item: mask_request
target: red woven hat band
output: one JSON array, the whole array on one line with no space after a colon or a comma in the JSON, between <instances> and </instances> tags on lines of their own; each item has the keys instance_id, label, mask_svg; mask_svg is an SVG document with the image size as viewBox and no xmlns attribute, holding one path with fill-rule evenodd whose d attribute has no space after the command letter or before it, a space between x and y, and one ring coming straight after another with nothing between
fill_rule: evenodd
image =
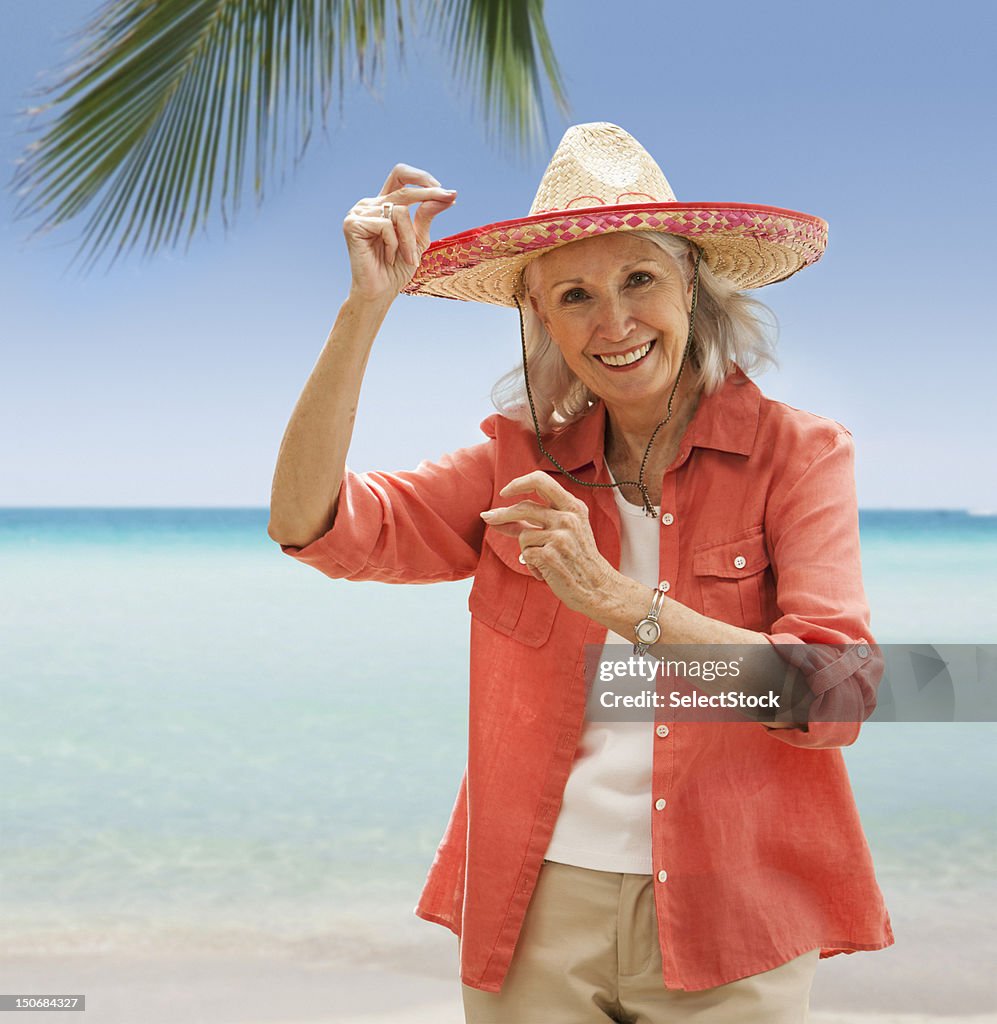
<instances>
[{"instance_id":1,"label":"red woven hat band","mask_svg":"<svg viewBox=\"0 0 997 1024\"><path fill-rule=\"evenodd\" d=\"M784 279L819 260L827 244L827 223L818 217L778 207L739 203L679 202L659 166L637 140L616 125L601 122L572 126L565 134L543 176L528 215L486 225L439 240L430 245L405 292L512 306L519 275L529 260L562 245L613 231L654 230L681 236L695 242L711 270L741 289L757 288Z\"/></svg>"}]
</instances>

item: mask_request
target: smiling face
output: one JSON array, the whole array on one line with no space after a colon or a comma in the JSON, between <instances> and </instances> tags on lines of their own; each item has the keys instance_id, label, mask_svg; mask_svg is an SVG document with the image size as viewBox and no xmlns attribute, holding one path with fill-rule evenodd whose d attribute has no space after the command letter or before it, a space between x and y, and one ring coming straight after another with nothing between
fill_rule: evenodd
<instances>
[{"instance_id":1,"label":"smiling face","mask_svg":"<svg viewBox=\"0 0 997 1024\"><path fill-rule=\"evenodd\" d=\"M654 243L627 232L613 232L567 244L541 256L531 264L527 278L530 301L573 373L606 403L608 410L626 419L659 418L676 378L688 337L692 282L686 283L678 263Z\"/></svg>"}]
</instances>

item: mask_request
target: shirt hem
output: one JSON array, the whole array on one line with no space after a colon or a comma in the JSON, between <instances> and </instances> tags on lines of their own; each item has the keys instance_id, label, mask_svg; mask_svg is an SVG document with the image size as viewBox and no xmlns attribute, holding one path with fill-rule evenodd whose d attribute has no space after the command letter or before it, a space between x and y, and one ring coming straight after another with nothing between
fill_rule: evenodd
<instances>
[{"instance_id":1,"label":"shirt hem","mask_svg":"<svg viewBox=\"0 0 997 1024\"><path fill-rule=\"evenodd\" d=\"M415 907L413 913L417 916L422 919L442 926L453 932L459 938L460 932L451 917L425 910Z\"/></svg>"},{"instance_id":2,"label":"shirt hem","mask_svg":"<svg viewBox=\"0 0 997 1024\"><path fill-rule=\"evenodd\" d=\"M702 991L771 971L813 950L819 949L818 960L825 959L835 955L874 951L889 947L896 942L891 930L886 940L875 943L861 943L850 941L836 941L810 940L795 947L795 951L775 954L772 959L764 962L761 966L753 965L747 968L741 968L715 975L705 982L699 980L694 983L684 982L674 974L664 977L666 986L680 989L684 991Z\"/></svg>"}]
</instances>

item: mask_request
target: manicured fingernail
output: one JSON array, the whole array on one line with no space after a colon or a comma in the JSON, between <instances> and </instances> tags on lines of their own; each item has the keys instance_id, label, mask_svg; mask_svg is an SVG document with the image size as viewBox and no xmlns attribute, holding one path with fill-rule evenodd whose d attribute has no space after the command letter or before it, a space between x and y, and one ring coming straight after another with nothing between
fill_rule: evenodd
<instances>
[{"instance_id":1,"label":"manicured fingernail","mask_svg":"<svg viewBox=\"0 0 997 1024\"><path fill-rule=\"evenodd\" d=\"M519 556L518 555L518 559L520 563L526 565L525 554L521 552Z\"/></svg>"},{"instance_id":2,"label":"manicured fingernail","mask_svg":"<svg viewBox=\"0 0 997 1024\"><path fill-rule=\"evenodd\" d=\"M480 513L481 517L487 519L493 517L497 513L493 510L487 510Z\"/></svg>"}]
</instances>

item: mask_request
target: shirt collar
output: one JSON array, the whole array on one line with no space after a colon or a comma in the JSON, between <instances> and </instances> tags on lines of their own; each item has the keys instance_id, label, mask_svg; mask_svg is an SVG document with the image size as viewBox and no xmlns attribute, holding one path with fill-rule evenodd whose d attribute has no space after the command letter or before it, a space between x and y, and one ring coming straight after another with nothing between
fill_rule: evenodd
<instances>
[{"instance_id":1,"label":"shirt collar","mask_svg":"<svg viewBox=\"0 0 997 1024\"><path fill-rule=\"evenodd\" d=\"M702 397L683 439L681 448L702 447L744 455L752 451L757 430L762 393L740 368L735 366L718 390ZM563 468L571 472L602 461L604 454L606 411L604 402L600 399L578 420L544 439L544 447ZM551 469L554 465L538 450L534 436L533 452L538 468Z\"/></svg>"}]
</instances>

